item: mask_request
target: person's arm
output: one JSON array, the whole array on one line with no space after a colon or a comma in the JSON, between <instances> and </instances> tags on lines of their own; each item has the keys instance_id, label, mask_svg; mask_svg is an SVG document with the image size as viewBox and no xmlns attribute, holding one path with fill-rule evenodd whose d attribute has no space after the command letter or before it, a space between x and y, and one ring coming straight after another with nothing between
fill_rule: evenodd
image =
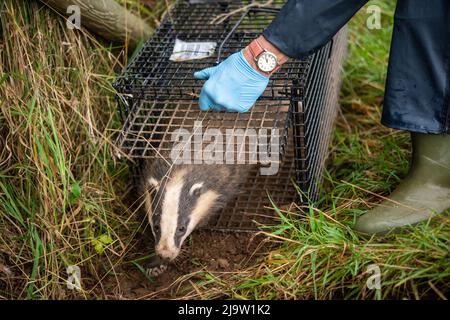
<instances>
[{"instance_id":1,"label":"person's arm","mask_svg":"<svg viewBox=\"0 0 450 320\"><path fill-rule=\"evenodd\" d=\"M302 58L313 53L331 40L331 39L368 0L289 0L279 13L276 18L256 41L266 50L275 54L282 65L291 57L296 58ZM255 62L255 58L247 45L243 52L246 59L255 70L259 71ZM259 72L269 77L273 72L267 74Z\"/></svg>"},{"instance_id":2,"label":"person's arm","mask_svg":"<svg viewBox=\"0 0 450 320\"><path fill-rule=\"evenodd\" d=\"M243 112L248 111L264 91L269 81L270 75L277 71L279 67L268 73L262 71L258 68L251 48L255 41L263 49L275 54L280 65L287 61L289 57L300 58L311 54L329 41L345 24L368 0L289 0L263 34L241 51L232 55L215 67L207 68L197 72L193 75L198 79L207 80L201 91L199 101L201 111L210 109Z\"/></svg>"},{"instance_id":3,"label":"person's arm","mask_svg":"<svg viewBox=\"0 0 450 320\"><path fill-rule=\"evenodd\" d=\"M327 43L369 0L289 0L283 7L277 16L263 33L264 37L273 45L289 57L296 58L301 58L310 55Z\"/></svg>"}]
</instances>

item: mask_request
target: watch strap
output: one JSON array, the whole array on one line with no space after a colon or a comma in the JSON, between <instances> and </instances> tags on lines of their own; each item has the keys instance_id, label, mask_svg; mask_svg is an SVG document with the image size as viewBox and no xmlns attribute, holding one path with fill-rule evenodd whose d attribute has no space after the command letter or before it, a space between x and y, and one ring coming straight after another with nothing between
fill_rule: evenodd
<instances>
[{"instance_id":1,"label":"watch strap","mask_svg":"<svg viewBox=\"0 0 450 320\"><path fill-rule=\"evenodd\" d=\"M256 38L255 40L250 42L249 47L250 51L252 54L256 62L256 60L259 55L265 51L262 47L257 40Z\"/></svg>"}]
</instances>

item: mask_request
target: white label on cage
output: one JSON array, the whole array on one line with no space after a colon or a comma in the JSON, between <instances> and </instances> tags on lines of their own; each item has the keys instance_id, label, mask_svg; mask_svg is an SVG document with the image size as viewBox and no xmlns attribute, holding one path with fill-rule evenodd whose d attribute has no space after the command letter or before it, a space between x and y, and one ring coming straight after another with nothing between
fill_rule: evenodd
<instances>
[{"instance_id":1,"label":"white label on cage","mask_svg":"<svg viewBox=\"0 0 450 320\"><path fill-rule=\"evenodd\" d=\"M172 61L178 62L192 60L206 58L210 56L214 53L217 43L215 42L187 42L176 39L174 47L173 52L169 59Z\"/></svg>"}]
</instances>

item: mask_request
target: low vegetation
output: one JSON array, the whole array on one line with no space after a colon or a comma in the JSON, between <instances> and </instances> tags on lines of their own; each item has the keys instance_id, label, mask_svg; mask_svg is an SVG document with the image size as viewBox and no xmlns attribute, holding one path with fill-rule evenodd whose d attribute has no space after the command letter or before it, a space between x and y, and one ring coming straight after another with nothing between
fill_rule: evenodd
<instances>
[{"instance_id":1,"label":"low vegetation","mask_svg":"<svg viewBox=\"0 0 450 320\"><path fill-rule=\"evenodd\" d=\"M145 225L127 196L130 190L130 174L126 161L116 157L114 138L121 125L111 85L116 73L123 68L130 53L126 47L116 47L95 38L85 30L73 31L66 28L65 20L37 1L5 0L0 5L0 298L59 299L74 297L92 299L112 297L103 287L103 279L118 266L129 261L129 256L145 232ZM386 128L379 124L393 16L393 5L386 1L377 1L383 10L381 30L369 30L365 23L367 15L364 9L350 23L350 53L345 67L343 88L341 96L342 107L334 137L320 209L297 206L289 212L274 208L282 219L280 225L262 229L275 245L254 265L232 273L216 274L203 270L179 279L178 296L188 298L286 299L319 299L342 298L377 299L393 298L422 299L448 297L450 273L449 244L450 228L448 213L427 222L384 237L366 239L354 233L351 228L356 218L375 205L397 185L408 169L410 140L408 134ZM165 1L122 0L130 9L142 15L152 26L156 26L167 5ZM80 265L83 269L83 291L74 294L65 290L67 265ZM366 282L374 265L381 273L381 289L369 289Z\"/></svg>"}]
</instances>

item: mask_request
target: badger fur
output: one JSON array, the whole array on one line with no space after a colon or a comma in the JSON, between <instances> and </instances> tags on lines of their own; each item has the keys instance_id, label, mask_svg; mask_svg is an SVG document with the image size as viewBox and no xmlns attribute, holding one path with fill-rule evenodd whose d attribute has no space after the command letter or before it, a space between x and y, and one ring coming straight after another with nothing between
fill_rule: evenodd
<instances>
[{"instance_id":1,"label":"badger fur","mask_svg":"<svg viewBox=\"0 0 450 320\"><path fill-rule=\"evenodd\" d=\"M240 191L242 183L246 181L251 165L186 164L172 165L164 160L157 158L146 162L143 169L141 179L141 190L145 203L145 210L155 241L155 251L158 257L164 261L172 261L179 255L181 247L186 238L199 226L207 222L210 217L221 209L230 201L234 200Z\"/></svg>"}]
</instances>

